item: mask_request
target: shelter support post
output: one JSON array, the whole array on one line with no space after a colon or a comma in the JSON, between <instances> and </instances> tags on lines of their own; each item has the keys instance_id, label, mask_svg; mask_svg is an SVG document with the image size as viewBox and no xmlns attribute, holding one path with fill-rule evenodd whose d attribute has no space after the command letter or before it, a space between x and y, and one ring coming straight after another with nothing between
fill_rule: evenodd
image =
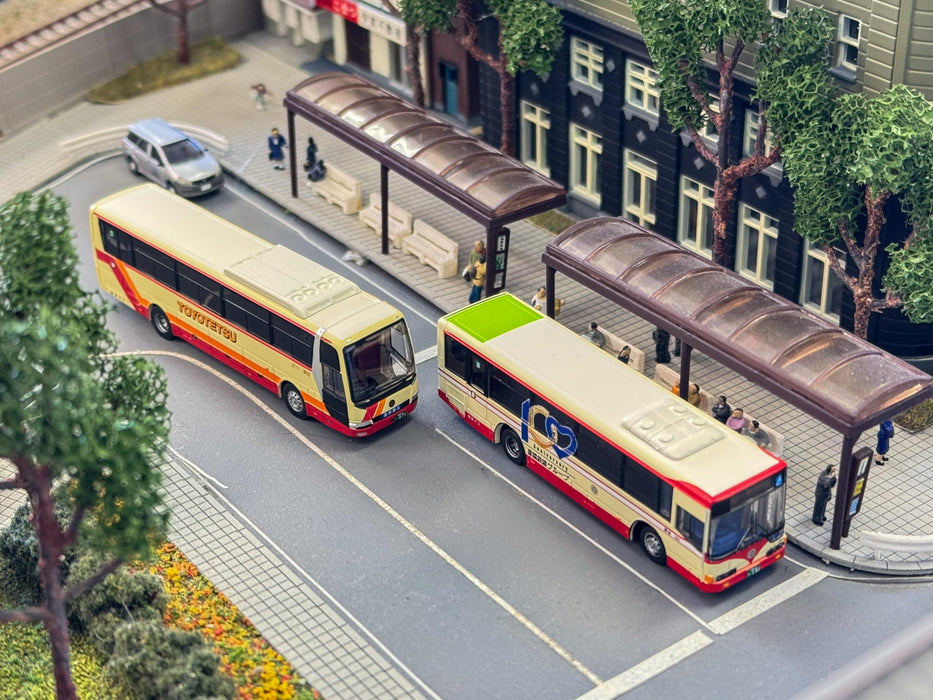
<instances>
[{"instance_id":1,"label":"shelter support post","mask_svg":"<svg viewBox=\"0 0 933 700\"><path fill-rule=\"evenodd\" d=\"M844 436L836 489L833 517L833 524L830 545L830 549L840 549L842 537L848 535L846 512L848 501L848 495L854 486L853 482L856 476L852 463L853 446L858 437Z\"/></svg>"},{"instance_id":2,"label":"shelter support post","mask_svg":"<svg viewBox=\"0 0 933 700\"><path fill-rule=\"evenodd\" d=\"M681 342L680 383L679 396L685 400L689 400L690 374L692 347L685 342Z\"/></svg>"},{"instance_id":3,"label":"shelter support post","mask_svg":"<svg viewBox=\"0 0 933 700\"><path fill-rule=\"evenodd\" d=\"M486 238L485 251L486 263L486 276L484 282L484 297L492 296L495 292L495 262L496 238L496 229L489 225L486 230Z\"/></svg>"},{"instance_id":4,"label":"shelter support post","mask_svg":"<svg viewBox=\"0 0 933 700\"><path fill-rule=\"evenodd\" d=\"M546 313L548 317L553 318L555 317L555 283L556 271L553 267L547 266L546 269Z\"/></svg>"},{"instance_id":5,"label":"shelter support post","mask_svg":"<svg viewBox=\"0 0 933 700\"><path fill-rule=\"evenodd\" d=\"M380 164L380 171L381 212L381 225L382 229L381 236L381 251L383 255L389 255L389 240L388 236L389 222L389 205L388 174L389 170L385 164Z\"/></svg>"},{"instance_id":6,"label":"shelter support post","mask_svg":"<svg viewBox=\"0 0 933 700\"><path fill-rule=\"evenodd\" d=\"M296 148L295 123L295 113L289 109L287 112L289 154L292 198L298 198L298 187L297 171Z\"/></svg>"}]
</instances>

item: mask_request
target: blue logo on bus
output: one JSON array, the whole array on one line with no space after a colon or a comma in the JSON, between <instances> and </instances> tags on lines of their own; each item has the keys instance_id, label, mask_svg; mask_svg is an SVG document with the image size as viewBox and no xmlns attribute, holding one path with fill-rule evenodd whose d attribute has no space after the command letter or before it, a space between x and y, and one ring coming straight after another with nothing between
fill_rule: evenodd
<instances>
[{"instance_id":1,"label":"blue logo on bus","mask_svg":"<svg viewBox=\"0 0 933 700\"><path fill-rule=\"evenodd\" d=\"M522 440L528 442L529 438L545 450L552 448L557 456L562 459L573 455L577 448L577 439L572 429L559 423L557 419L549 415L546 409L540 406L531 407L531 400L525 400L522 405ZM529 430L529 423L533 423L537 420L543 422L544 432L535 429Z\"/></svg>"}]
</instances>

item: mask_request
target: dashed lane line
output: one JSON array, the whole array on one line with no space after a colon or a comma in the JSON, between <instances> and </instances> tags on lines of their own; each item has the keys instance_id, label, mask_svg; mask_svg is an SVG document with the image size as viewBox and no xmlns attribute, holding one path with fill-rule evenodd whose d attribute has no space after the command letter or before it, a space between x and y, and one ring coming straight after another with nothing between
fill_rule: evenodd
<instances>
[{"instance_id":1,"label":"dashed lane line","mask_svg":"<svg viewBox=\"0 0 933 700\"><path fill-rule=\"evenodd\" d=\"M718 635L723 635L807 589L825 578L827 574L816 569L806 568L798 574L717 618L709 623L709 628Z\"/></svg>"},{"instance_id":2,"label":"dashed lane line","mask_svg":"<svg viewBox=\"0 0 933 700\"><path fill-rule=\"evenodd\" d=\"M289 422L232 379L200 361L172 351L131 351L115 355L150 355L168 357L190 363L224 382L247 398L290 433L328 465L443 560L530 632L550 649L595 685L602 684L601 679L517 609L405 518L322 449L292 426Z\"/></svg>"},{"instance_id":3,"label":"dashed lane line","mask_svg":"<svg viewBox=\"0 0 933 700\"><path fill-rule=\"evenodd\" d=\"M577 700L612 700L671 668L693 654L710 645L714 641L701 631L697 631L618 675L602 683L578 698Z\"/></svg>"}]
</instances>

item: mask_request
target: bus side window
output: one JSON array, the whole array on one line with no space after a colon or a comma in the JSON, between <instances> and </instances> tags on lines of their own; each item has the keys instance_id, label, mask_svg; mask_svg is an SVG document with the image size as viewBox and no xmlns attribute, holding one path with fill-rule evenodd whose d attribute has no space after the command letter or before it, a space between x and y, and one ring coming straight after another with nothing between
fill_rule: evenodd
<instances>
[{"instance_id":1,"label":"bus side window","mask_svg":"<svg viewBox=\"0 0 933 700\"><path fill-rule=\"evenodd\" d=\"M221 299L221 285L199 272L182 263L177 263L178 275L178 291L191 300L219 314L222 310Z\"/></svg>"},{"instance_id":2,"label":"bus side window","mask_svg":"<svg viewBox=\"0 0 933 700\"><path fill-rule=\"evenodd\" d=\"M463 379L467 379L467 369L470 352L463 344L449 336L445 335L445 351L444 355L446 368Z\"/></svg>"},{"instance_id":3,"label":"bus side window","mask_svg":"<svg viewBox=\"0 0 933 700\"><path fill-rule=\"evenodd\" d=\"M175 262L173 258L146 243L136 240L133 245L135 256L135 267L144 273L177 291L177 281L175 271Z\"/></svg>"},{"instance_id":4,"label":"bus side window","mask_svg":"<svg viewBox=\"0 0 933 700\"><path fill-rule=\"evenodd\" d=\"M628 460L623 473L622 488L634 498L657 513L669 519L671 515L672 489L671 485L663 481L653 473L633 460Z\"/></svg>"},{"instance_id":5,"label":"bus side window","mask_svg":"<svg viewBox=\"0 0 933 700\"><path fill-rule=\"evenodd\" d=\"M308 366L312 365L313 353L313 336L297 326L275 315L272 315L272 342L275 347L281 350L300 362Z\"/></svg>"},{"instance_id":6,"label":"bus side window","mask_svg":"<svg viewBox=\"0 0 933 700\"><path fill-rule=\"evenodd\" d=\"M222 293L224 305L223 315L228 320L267 342L271 340L270 325L270 313L263 308L239 294L224 287Z\"/></svg>"},{"instance_id":7,"label":"bus side window","mask_svg":"<svg viewBox=\"0 0 933 700\"><path fill-rule=\"evenodd\" d=\"M120 258L119 235L119 230L103 221L98 219L99 230L101 234L104 250L115 257Z\"/></svg>"},{"instance_id":8,"label":"bus side window","mask_svg":"<svg viewBox=\"0 0 933 700\"><path fill-rule=\"evenodd\" d=\"M513 414L517 416L521 414L522 403L530 397L530 391L519 382L495 367L489 367L489 396Z\"/></svg>"},{"instance_id":9,"label":"bus side window","mask_svg":"<svg viewBox=\"0 0 933 700\"><path fill-rule=\"evenodd\" d=\"M623 461L623 454L616 448L586 428L579 426L577 432L578 447L577 445L576 456L584 463L595 471L606 477L613 485L621 485Z\"/></svg>"},{"instance_id":10,"label":"bus side window","mask_svg":"<svg viewBox=\"0 0 933 700\"><path fill-rule=\"evenodd\" d=\"M487 394L487 382L488 378L487 373L488 365L485 360L473 354L471 360L469 370L470 374L469 379L470 384L477 388L485 395Z\"/></svg>"},{"instance_id":11,"label":"bus side window","mask_svg":"<svg viewBox=\"0 0 933 700\"><path fill-rule=\"evenodd\" d=\"M676 529L697 548L696 549L702 551L702 545L704 529L704 522L679 506L677 508Z\"/></svg>"}]
</instances>

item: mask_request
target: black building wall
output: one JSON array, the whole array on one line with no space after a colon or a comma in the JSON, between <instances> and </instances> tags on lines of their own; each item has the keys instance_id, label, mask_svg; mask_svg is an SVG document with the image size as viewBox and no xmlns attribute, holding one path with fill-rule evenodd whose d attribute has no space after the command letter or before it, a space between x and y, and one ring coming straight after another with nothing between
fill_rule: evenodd
<instances>
[{"instance_id":1,"label":"black building wall","mask_svg":"<svg viewBox=\"0 0 933 700\"><path fill-rule=\"evenodd\" d=\"M566 11L563 16L565 40L546 79L541 79L528 72L516 78L516 153L520 153L520 101L524 99L549 111L548 162L552 179L568 187L569 208L579 216L620 215L623 208L624 149L631 149L657 162L655 214L655 231L677 241L682 176L686 176L712 189L716 177L715 167L700 157L689 138L672 131L662 112L659 119L653 120L624 108L626 58L652 65L641 39ZM806 243L794 232L793 193L778 164L759 175L741 180L727 229L726 253L735 270L739 205L743 203L779 221L773 286L776 293L799 304ZM872 315L868 339L889 352L905 358L933 357L933 324L912 324L898 310ZM569 187L571 157L569 135L571 122L599 134L602 140L599 190L602 199L598 208L588 201L575 198ZM602 92L596 93L572 82L569 45L572 35L601 46L603 53ZM481 72L484 139L498 146L500 132L498 77L486 67ZM745 133L746 110L758 110L751 102L752 86L737 82L729 144L732 153L741 154ZM888 220L883 246L906 235L903 217L898 207L886 212ZM851 331L854 308L851 292L843 291L840 325ZM883 250L878 257L886 270L887 257ZM876 295L880 295L880 273L876 285ZM488 34L486 45L496 49Z\"/></svg>"}]
</instances>

